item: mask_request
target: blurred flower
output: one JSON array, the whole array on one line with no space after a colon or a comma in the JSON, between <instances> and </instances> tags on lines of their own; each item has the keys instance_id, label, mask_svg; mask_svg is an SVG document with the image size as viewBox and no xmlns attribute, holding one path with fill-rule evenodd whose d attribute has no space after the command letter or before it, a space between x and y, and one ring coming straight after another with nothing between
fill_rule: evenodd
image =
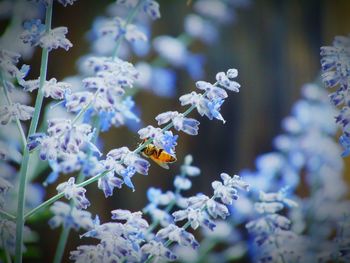
<instances>
[{"instance_id":1,"label":"blurred flower","mask_svg":"<svg viewBox=\"0 0 350 263\"><path fill-rule=\"evenodd\" d=\"M93 221L90 212L78 209L67 204L59 201L57 201L52 205L50 209L54 215L48 222L51 228L56 228L62 225L66 228L72 228L78 230L81 228L87 230L93 227Z\"/></svg>"},{"instance_id":2,"label":"blurred flower","mask_svg":"<svg viewBox=\"0 0 350 263\"><path fill-rule=\"evenodd\" d=\"M29 120L32 116L34 112L34 108L29 106L18 104L20 103L15 103L11 105L0 106L0 122L3 126L7 124L11 121L13 121L17 118L22 121L24 121Z\"/></svg>"}]
</instances>

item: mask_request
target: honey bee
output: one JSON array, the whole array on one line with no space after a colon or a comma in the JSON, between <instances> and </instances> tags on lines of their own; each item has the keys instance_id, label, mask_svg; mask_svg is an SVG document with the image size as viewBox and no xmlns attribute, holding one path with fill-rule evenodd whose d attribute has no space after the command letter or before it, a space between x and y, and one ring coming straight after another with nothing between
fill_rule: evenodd
<instances>
[{"instance_id":1,"label":"honey bee","mask_svg":"<svg viewBox=\"0 0 350 263\"><path fill-rule=\"evenodd\" d=\"M141 150L142 155L153 160L154 162L160 166L165 169L169 169L169 168L168 164L171 163L175 162L177 160L175 156L167 152L163 149L156 146L152 144L148 144L146 147ZM145 142L146 140L142 141Z\"/></svg>"}]
</instances>

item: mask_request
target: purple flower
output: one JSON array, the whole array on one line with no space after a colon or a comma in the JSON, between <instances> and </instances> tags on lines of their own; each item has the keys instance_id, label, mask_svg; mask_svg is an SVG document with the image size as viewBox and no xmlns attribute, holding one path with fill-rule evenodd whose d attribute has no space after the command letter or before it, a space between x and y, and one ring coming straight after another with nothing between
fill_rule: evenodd
<instances>
[{"instance_id":1,"label":"purple flower","mask_svg":"<svg viewBox=\"0 0 350 263\"><path fill-rule=\"evenodd\" d=\"M59 193L64 193L65 197L69 200L72 199L77 209L85 209L91 204L85 196L85 194L86 190L82 187L78 187L75 183L75 179L76 178L72 177L66 182L59 184L56 189Z\"/></svg>"}]
</instances>

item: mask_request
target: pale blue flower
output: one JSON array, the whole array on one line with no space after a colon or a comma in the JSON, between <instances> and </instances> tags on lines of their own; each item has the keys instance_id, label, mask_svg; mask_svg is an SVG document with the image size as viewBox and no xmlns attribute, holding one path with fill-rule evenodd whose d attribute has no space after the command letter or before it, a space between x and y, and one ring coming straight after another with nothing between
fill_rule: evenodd
<instances>
[{"instance_id":1,"label":"pale blue flower","mask_svg":"<svg viewBox=\"0 0 350 263\"><path fill-rule=\"evenodd\" d=\"M64 104L68 112L77 112L81 110L91 103L91 102L93 99L93 94L90 92L85 91L77 92L72 93L68 91L65 94Z\"/></svg>"},{"instance_id":2,"label":"pale blue flower","mask_svg":"<svg viewBox=\"0 0 350 263\"><path fill-rule=\"evenodd\" d=\"M222 1L204 0L199 0L201 1L196 1L194 5L194 10L200 14L200 15L208 17L220 23L227 23L231 22L234 16L233 10L229 9L226 2Z\"/></svg>"},{"instance_id":3,"label":"pale blue flower","mask_svg":"<svg viewBox=\"0 0 350 263\"><path fill-rule=\"evenodd\" d=\"M43 92L45 97L50 97L53 99L60 100L58 99L63 99L66 92L70 90L72 87L72 85L68 83L64 82L57 82L56 78L53 78L48 81L45 81L45 83L42 89L42 93ZM21 84L23 87L25 91L29 91L31 92L39 88L39 79L35 79L37 80L32 80L26 81Z\"/></svg>"},{"instance_id":4,"label":"pale blue flower","mask_svg":"<svg viewBox=\"0 0 350 263\"><path fill-rule=\"evenodd\" d=\"M0 121L1 125L5 125L12 121L13 121L17 118L22 121L24 121L29 120L32 116L34 112L34 108L30 106L24 105L17 103L15 103L11 105L6 105L0 106Z\"/></svg>"},{"instance_id":5,"label":"pale blue flower","mask_svg":"<svg viewBox=\"0 0 350 263\"><path fill-rule=\"evenodd\" d=\"M171 251L171 250L166 247L165 246L162 242L158 242L154 240L151 240L151 241L143 245L141 248L142 253L143 253L149 256L152 256L155 262L172 261L176 260L177 258Z\"/></svg>"},{"instance_id":6,"label":"pale blue flower","mask_svg":"<svg viewBox=\"0 0 350 263\"><path fill-rule=\"evenodd\" d=\"M87 124L76 124L72 125L70 120L64 119L53 119L48 121L48 130L47 128L48 135L42 134L35 134L31 136L28 141L28 146L31 150L39 146L40 146L40 158L44 160L48 159L51 160L55 160L59 155L72 154L78 154L83 151L90 149L94 155L101 155L101 154L95 145L90 142L94 133L91 126Z\"/></svg>"},{"instance_id":7,"label":"pale blue flower","mask_svg":"<svg viewBox=\"0 0 350 263\"><path fill-rule=\"evenodd\" d=\"M328 87L332 87L338 84L342 87L348 88L349 70L350 65L349 61L350 55L349 49L350 45L350 38L343 36L336 36L333 42L333 46L329 46L321 47L321 57L322 55L321 63L323 71L322 78L325 83Z\"/></svg>"},{"instance_id":8,"label":"pale blue flower","mask_svg":"<svg viewBox=\"0 0 350 263\"><path fill-rule=\"evenodd\" d=\"M235 92L239 92L240 84L235 81L232 80L232 79L237 77L238 73L236 69L229 69L227 73L221 72L217 73L216 78L218 84L223 87L231 91Z\"/></svg>"},{"instance_id":9,"label":"pale blue flower","mask_svg":"<svg viewBox=\"0 0 350 263\"><path fill-rule=\"evenodd\" d=\"M187 206L185 207L190 207L194 209L201 209L205 207L207 202L210 198L204 194L198 193L197 195L189 197L187 200Z\"/></svg>"},{"instance_id":10,"label":"pale blue flower","mask_svg":"<svg viewBox=\"0 0 350 263\"><path fill-rule=\"evenodd\" d=\"M10 51L4 49L0 49L0 70L2 73L5 80L8 78L12 79L13 78L17 79L18 83L22 83L24 78L28 73L30 68L28 65L23 64L21 68L17 68L16 64L17 64L21 55L18 53ZM14 86L10 83L12 82L5 81L6 85L7 84L5 88L8 88Z\"/></svg>"},{"instance_id":11,"label":"pale blue flower","mask_svg":"<svg viewBox=\"0 0 350 263\"><path fill-rule=\"evenodd\" d=\"M161 17L160 11L159 9L159 5L157 1L153 0L146 0L144 4L143 5L143 11L150 16L153 20L158 19Z\"/></svg>"},{"instance_id":12,"label":"pale blue flower","mask_svg":"<svg viewBox=\"0 0 350 263\"><path fill-rule=\"evenodd\" d=\"M209 215L215 219L220 216L223 220L224 219L230 214L228 209L227 206L224 205L212 199L209 199L206 203L206 209Z\"/></svg>"},{"instance_id":13,"label":"pale blue flower","mask_svg":"<svg viewBox=\"0 0 350 263\"><path fill-rule=\"evenodd\" d=\"M122 177L125 184L129 187L134 190L134 186L131 180L132 177L136 172L142 174L147 175L149 166L150 166L149 162L142 158L137 154L131 151L126 147L122 147L120 148L111 150L107 155L107 159L103 161L106 170L114 170L115 173Z\"/></svg>"},{"instance_id":14,"label":"pale blue flower","mask_svg":"<svg viewBox=\"0 0 350 263\"><path fill-rule=\"evenodd\" d=\"M200 226L204 226L210 229L211 230L213 230L215 226L215 223L210 220L208 216L203 210L198 208L196 210L190 207L185 210L179 210L173 213L174 220L175 222L180 221L186 219L190 222L192 229L196 229Z\"/></svg>"},{"instance_id":15,"label":"pale blue flower","mask_svg":"<svg viewBox=\"0 0 350 263\"><path fill-rule=\"evenodd\" d=\"M15 248L16 228L16 223L17 222L4 219L0 219L0 230L1 228L0 235L0 248L1 248L6 251L11 255L15 255ZM23 233L23 241L25 242L29 240L29 236L31 232L31 230L26 226L24 226ZM26 251L26 247L24 247L24 251Z\"/></svg>"},{"instance_id":16,"label":"pale blue flower","mask_svg":"<svg viewBox=\"0 0 350 263\"><path fill-rule=\"evenodd\" d=\"M114 188L116 187L120 189L122 186L123 182L124 181L119 178L115 176L113 172L108 172L107 174L98 180L98 188L102 190L104 193L106 198L107 197L112 196Z\"/></svg>"},{"instance_id":17,"label":"pale blue flower","mask_svg":"<svg viewBox=\"0 0 350 263\"><path fill-rule=\"evenodd\" d=\"M154 0L144 0L141 6L141 8L148 16L154 20L160 18L161 14L160 16L159 6L158 2ZM118 0L117 3L118 4L123 5L129 8L135 8L136 6L139 2L136 0Z\"/></svg>"},{"instance_id":18,"label":"pale blue flower","mask_svg":"<svg viewBox=\"0 0 350 263\"><path fill-rule=\"evenodd\" d=\"M181 174L183 174L190 177L194 177L200 175L201 171L198 167L191 165L193 161L193 159L192 155L186 155L184 159L184 163L180 168Z\"/></svg>"},{"instance_id":19,"label":"pale blue flower","mask_svg":"<svg viewBox=\"0 0 350 263\"><path fill-rule=\"evenodd\" d=\"M169 191L168 191L164 193L159 189L152 187L150 187L147 191L147 197L150 203L156 205L154 206L162 205L160 206L165 206L174 201L175 200L175 196L173 192Z\"/></svg>"},{"instance_id":20,"label":"pale blue flower","mask_svg":"<svg viewBox=\"0 0 350 263\"><path fill-rule=\"evenodd\" d=\"M116 40L121 37L124 36L127 41L132 42L137 41L135 40L147 41L147 36L134 25L132 24L127 24L126 26L126 22L122 19L118 17L114 17L116 18L109 19L105 21L106 22L102 24L98 30L99 35L102 36L110 35Z\"/></svg>"},{"instance_id":21,"label":"pale blue flower","mask_svg":"<svg viewBox=\"0 0 350 263\"><path fill-rule=\"evenodd\" d=\"M138 76L138 72L132 64L126 61L117 58L113 60L109 57L90 57L85 60L84 64L87 70L88 70L93 74L95 73L97 77L104 79L106 85L117 85L123 87L128 87L132 88L134 82ZM109 88L113 88L112 86Z\"/></svg>"},{"instance_id":22,"label":"pale blue flower","mask_svg":"<svg viewBox=\"0 0 350 263\"><path fill-rule=\"evenodd\" d=\"M178 113L177 111L168 111L157 115L155 119L157 120L159 126L160 125L170 122L168 121L172 121L174 128L178 131L182 131L190 135L197 135L199 127L200 122L192 118L190 118L184 117L182 113Z\"/></svg>"},{"instance_id":23,"label":"pale blue flower","mask_svg":"<svg viewBox=\"0 0 350 263\"><path fill-rule=\"evenodd\" d=\"M136 69L140 72L140 76L137 81L138 87L148 90L154 93L158 96L167 97L171 97L175 95L176 91L176 75L175 71L169 68L153 66L144 62L140 62L136 64Z\"/></svg>"},{"instance_id":24,"label":"pale blue flower","mask_svg":"<svg viewBox=\"0 0 350 263\"><path fill-rule=\"evenodd\" d=\"M85 194L86 190L82 187L78 187L75 183L75 179L76 178L72 177L66 182L62 183L57 186L56 190L60 193L64 193L65 197L69 200L72 199L77 209L85 209L91 204L85 196Z\"/></svg>"},{"instance_id":25,"label":"pale blue flower","mask_svg":"<svg viewBox=\"0 0 350 263\"><path fill-rule=\"evenodd\" d=\"M185 65L188 73L194 81L202 78L204 75L204 65L206 58L201 54L196 54L188 52L188 55L187 60Z\"/></svg>"},{"instance_id":26,"label":"pale blue flower","mask_svg":"<svg viewBox=\"0 0 350 263\"><path fill-rule=\"evenodd\" d=\"M24 31L21 35L21 39L22 39L24 43L28 43L32 46L39 46L47 49L50 51L53 49L62 48L67 51L71 46L72 48L72 44L66 37L67 32L68 34L68 29L65 27L59 27L51 29L47 32L46 31L45 25L41 24L41 20L29 20L24 25Z\"/></svg>"},{"instance_id":27,"label":"pale blue flower","mask_svg":"<svg viewBox=\"0 0 350 263\"><path fill-rule=\"evenodd\" d=\"M179 227L173 224L170 224L170 225L162 229L157 232L156 237L160 239L168 239L172 241L177 243L182 246L191 246L192 248L196 248L200 245L199 244L193 235L182 228Z\"/></svg>"},{"instance_id":28,"label":"pale blue flower","mask_svg":"<svg viewBox=\"0 0 350 263\"><path fill-rule=\"evenodd\" d=\"M167 212L161 209L156 207L157 206L153 204L149 204L142 210L146 213L149 214L152 219L153 222L157 221L163 227L165 227L169 225L174 223L173 217Z\"/></svg>"},{"instance_id":29,"label":"pale blue flower","mask_svg":"<svg viewBox=\"0 0 350 263\"><path fill-rule=\"evenodd\" d=\"M73 46L71 42L66 38L66 34L68 33L68 29L65 27L59 27L52 29L47 33L40 38L39 45L43 48L45 48L49 50L61 48L65 49L66 51Z\"/></svg>"},{"instance_id":30,"label":"pale blue flower","mask_svg":"<svg viewBox=\"0 0 350 263\"><path fill-rule=\"evenodd\" d=\"M341 137L340 135L339 141L340 145L344 148L344 150L342 154L342 157L345 157L350 155L350 140L349 136L348 136L344 134Z\"/></svg>"},{"instance_id":31,"label":"pale blue flower","mask_svg":"<svg viewBox=\"0 0 350 263\"><path fill-rule=\"evenodd\" d=\"M188 179L182 176L176 176L174 180L174 187L177 189L183 190L187 190L191 188L192 186L192 182Z\"/></svg>"},{"instance_id":32,"label":"pale blue flower","mask_svg":"<svg viewBox=\"0 0 350 263\"><path fill-rule=\"evenodd\" d=\"M133 166L128 166L127 168L121 169L119 173L123 179L123 180L125 184L126 185L134 191L135 189L135 188L131 180L131 179L136 172L136 168Z\"/></svg>"},{"instance_id":33,"label":"pale blue flower","mask_svg":"<svg viewBox=\"0 0 350 263\"><path fill-rule=\"evenodd\" d=\"M138 211L139 212L130 212L129 210L117 209L112 211L111 210L112 215L112 219L120 221L126 221L125 225L126 224L127 224L141 231L142 231L146 230L149 226L148 222L144 219L142 217L142 212Z\"/></svg>"},{"instance_id":34,"label":"pale blue flower","mask_svg":"<svg viewBox=\"0 0 350 263\"><path fill-rule=\"evenodd\" d=\"M46 28L44 24L43 25L40 19L33 19L31 20L25 21L23 25L24 31L21 35L20 37L23 41L24 43L28 43L32 46L36 46L39 42L41 37L45 34Z\"/></svg>"},{"instance_id":35,"label":"pale blue flower","mask_svg":"<svg viewBox=\"0 0 350 263\"><path fill-rule=\"evenodd\" d=\"M192 104L190 105L196 106L198 113L202 116L207 116L211 120L215 118L224 122L225 123L224 119L220 113L220 108L224 101L224 98L228 96L223 89L218 89L213 86L219 85L229 90L237 92L239 91L239 84L233 80L229 79L227 73L220 72L217 75L218 84L212 85L209 83L202 81L198 81L196 84L198 88L207 91L203 95L193 92L184 95L179 98L182 106ZM231 69L227 72L229 72L231 77L234 76L235 69Z\"/></svg>"},{"instance_id":36,"label":"pale blue flower","mask_svg":"<svg viewBox=\"0 0 350 263\"><path fill-rule=\"evenodd\" d=\"M86 262L93 263L98 263L103 262L104 255L104 249L102 245L98 244L99 245L82 245L77 247L77 250L72 251L71 250L69 259L72 260L77 263L88 263Z\"/></svg>"},{"instance_id":37,"label":"pale blue flower","mask_svg":"<svg viewBox=\"0 0 350 263\"><path fill-rule=\"evenodd\" d=\"M186 33L195 38L199 39L207 44L210 44L217 40L218 35L218 31L211 21L203 19L203 18L199 16L194 14L191 14L186 16L184 25Z\"/></svg>"},{"instance_id":38,"label":"pale blue flower","mask_svg":"<svg viewBox=\"0 0 350 263\"><path fill-rule=\"evenodd\" d=\"M153 44L154 48L160 56L167 60L169 63L177 67L180 67L186 63L188 57L188 53L185 45L180 40L173 37L167 36L159 36L155 38L154 37ZM171 52L168 51L171 50Z\"/></svg>"},{"instance_id":39,"label":"pale blue flower","mask_svg":"<svg viewBox=\"0 0 350 263\"><path fill-rule=\"evenodd\" d=\"M196 83L196 87L201 90L203 90L206 92L206 96L211 100L218 99L226 99L228 96L227 91L226 93L225 89L221 88L210 83L205 81L197 81Z\"/></svg>"},{"instance_id":40,"label":"pale blue flower","mask_svg":"<svg viewBox=\"0 0 350 263\"><path fill-rule=\"evenodd\" d=\"M90 212L82 210L72 207L68 204L58 201L52 205L50 209L54 215L48 222L51 228L56 228L60 226L68 227L72 228L76 230L83 229L88 230L93 227L93 222L92 217Z\"/></svg>"}]
</instances>

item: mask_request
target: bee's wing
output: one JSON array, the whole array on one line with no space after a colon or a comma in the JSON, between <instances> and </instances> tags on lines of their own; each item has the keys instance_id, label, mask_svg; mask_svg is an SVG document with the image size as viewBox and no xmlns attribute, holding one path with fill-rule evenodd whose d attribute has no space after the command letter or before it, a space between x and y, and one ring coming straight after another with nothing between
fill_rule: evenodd
<instances>
[{"instance_id":1,"label":"bee's wing","mask_svg":"<svg viewBox=\"0 0 350 263\"><path fill-rule=\"evenodd\" d=\"M154 161L154 162L160 166L165 169L169 169L169 165L168 167L167 163L162 162L158 160L152 156L149 157Z\"/></svg>"}]
</instances>

